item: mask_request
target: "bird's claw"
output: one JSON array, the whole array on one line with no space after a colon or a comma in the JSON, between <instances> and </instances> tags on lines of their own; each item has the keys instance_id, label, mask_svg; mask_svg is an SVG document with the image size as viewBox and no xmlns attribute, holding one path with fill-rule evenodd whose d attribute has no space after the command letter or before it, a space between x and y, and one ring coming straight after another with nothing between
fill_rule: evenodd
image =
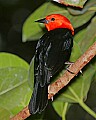
<instances>
[{"instance_id":1,"label":"bird's claw","mask_svg":"<svg viewBox=\"0 0 96 120\"><path fill-rule=\"evenodd\" d=\"M68 65L66 69L66 70L72 74L73 74L75 73L71 71L67 68L71 65L75 63L74 62L66 61L65 64Z\"/></svg>"},{"instance_id":2,"label":"bird's claw","mask_svg":"<svg viewBox=\"0 0 96 120\"><path fill-rule=\"evenodd\" d=\"M75 63L73 62L68 61L64 63L69 66L66 68L66 70L72 74L73 74L75 73L71 71L67 68L71 65L73 65ZM82 70L78 71L80 72L83 77L83 73ZM77 73L76 77L78 75Z\"/></svg>"},{"instance_id":3,"label":"bird's claw","mask_svg":"<svg viewBox=\"0 0 96 120\"><path fill-rule=\"evenodd\" d=\"M66 70L72 74L74 74L74 72L70 71L67 67Z\"/></svg>"},{"instance_id":4,"label":"bird's claw","mask_svg":"<svg viewBox=\"0 0 96 120\"><path fill-rule=\"evenodd\" d=\"M78 71L80 72L83 77L83 73L82 70Z\"/></svg>"}]
</instances>

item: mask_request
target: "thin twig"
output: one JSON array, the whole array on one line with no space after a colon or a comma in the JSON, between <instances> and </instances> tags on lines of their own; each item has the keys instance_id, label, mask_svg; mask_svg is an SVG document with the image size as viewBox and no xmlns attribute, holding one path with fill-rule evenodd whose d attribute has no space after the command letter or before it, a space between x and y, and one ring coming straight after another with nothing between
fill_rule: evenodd
<instances>
[{"instance_id":1,"label":"thin twig","mask_svg":"<svg viewBox=\"0 0 96 120\"><path fill-rule=\"evenodd\" d=\"M73 64L69 67L69 70L73 72L74 74L69 73L71 72L66 71L63 76L58 79L52 84L50 86L48 91L49 95L48 93L48 99L51 99L57 92L58 94L59 89L60 90L70 82L72 78L76 76L81 69L88 63L89 63L89 62L96 54L96 41L81 57ZM30 116L29 109L28 111L28 106L26 107L20 112L15 116L12 118L10 119L13 120L23 120Z\"/></svg>"}]
</instances>

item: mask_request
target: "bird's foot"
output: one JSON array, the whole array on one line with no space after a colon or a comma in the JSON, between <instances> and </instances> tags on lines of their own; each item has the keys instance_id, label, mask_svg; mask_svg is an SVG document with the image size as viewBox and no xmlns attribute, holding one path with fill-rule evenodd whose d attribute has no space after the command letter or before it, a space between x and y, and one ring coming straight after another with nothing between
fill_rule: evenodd
<instances>
[{"instance_id":1,"label":"bird's foot","mask_svg":"<svg viewBox=\"0 0 96 120\"><path fill-rule=\"evenodd\" d=\"M69 66L74 64L74 62L73 62L68 61L64 63L67 65L68 65L66 69L66 70L72 74L74 74L74 72L70 71L68 67L69 67ZM78 71L80 72L83 77L83 74L82 70ZM76 77L78 75L77 73Z\"/></svg>"},{"instance_id":2,"label":"bird's foot","mask_svg":"<svg viewBox=\"0 0 96 120\"><path fill-rule=\"evenodd\" d=\"M74 62L67 61L66 63L65 61L65 65L68 65L66 69L66 70L72 74L74 74L74 72L70 71L68 67L69 67L69 66L74 64Z\"/></svg>"}]
</instances>

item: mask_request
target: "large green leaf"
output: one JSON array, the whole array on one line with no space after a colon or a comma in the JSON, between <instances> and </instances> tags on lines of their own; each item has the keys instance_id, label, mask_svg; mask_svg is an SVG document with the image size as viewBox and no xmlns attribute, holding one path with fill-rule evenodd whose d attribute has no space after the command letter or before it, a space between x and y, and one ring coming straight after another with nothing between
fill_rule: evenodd
<instances>
[{"instance_id":1,"label":"large green leaf","mask_svg":"<svg viewBox=\"0 0 96 120\"><path fill-rule=\"evenodd\" d=\"M28 85L27 78L28 80L28 71L26 69L18 67L17 68L15 67L16 68L12 67L7 67L9 68L4 68L0 69L0 106L7 109L8 110L12 111L10 112L14 111L14 113L20 112L19 111L19 110L24 108L28 103L31 93L30 89ZM18 108L16 112L14 109L15 108L16 110L16 106Z\"/></svg>"},{"instance_id":2,"label":"large green leaf","mask_svg":"<svg viewBox=\"0 0 96 120\"><path fill-rule=\"evenodd\" d=\"M96 0L88 0L83 9L77 9L72 7L68 7L68 11L73 15L80 15L84 14L89 11L91 10L95 12L96 12ZM83 20L83 19L82 18L82 20Z\"/></svg>"},{"instance_id":3,"label":"large green leaf","mask_svg":"<svg viewBox=\"0 0 96 120\"><path fill-rule=\"evenodd\" d=\"M22 67L28 70L29 68L29 67L28 63L24 61L24 60L19 57L15 55L14 54L1 52L0 55L0 68L11 67Z\"/></svg>"},{"instance_id":4,"label":"large green leaf","mask_svg":"<svg viewBox=\"0 0 96 120\"><path fill-rule=\"evenodd\" d=\"M80 57L82 53L80 47L75 41L74 39L73 44L72 53L71 54L70 61L74 62Z\"/></svg>"},{"instance_id":5,"label":"large green leaf","mask_svg":"<svg viewBox=\"0 0 96 120\"><path fill-rule=\"evenodd\" d=\"M21 110L27 105L28 105L29 100L31 95L31 91L28 85L28 73L29 67L28 63L27 63L22 59L17 56L13 55L14 54L4 53L0 53L0 107L1 107L7 110L12 114L9 115L12 115L17 113ZM5 119L7 119L6 116Z\"/></svg>"},{"instance_id":6,"label":"large green leaf","mask_svg":"<svg viewBox=\"0 0 96 120\"><path fill-rule=\"evenodd\" d=\"M76 1L72 0L52 0L57 2L68 6L68 5L72 6L81 7L81 9L87 0L74 0Z\"/></svg>"},{"instance_id":7,"label":"large green leaf","mask_svg":"<svg viewBox=\"0 0 96 120\"><path fill-rule=\"evenodd\" d=\"M67 102L60 101L54 100L52 103L53 106L55 110L58 114L61 118L62 117L62 120L65 120L63 118L65 118L67 112L71 104L70 104Z\"/></svg>"},{"instance_id":8,"label":"large green leaf","mask_svg":"<svg viewBox=\"0 0 96 120\"><path fill-rule=\"evenodd\" d=\"M79 16L72 16L65 7L57 6L57 5L50 2L47 2L45 3L41 6L28 17L23 26L22 33L22 38L23 42L25 42L29 40L34 40L40 38L44 33L45 32L41 29L45 26L40 26L42 25L34 22L34 21L44 17L50 14L61 14L67 17L71 22L74 28L76 28L84 24L89 21L92 16L93 16L95 12L93 11L88 11L84 14Z\"/></svg>"},{"instance_id":9,"label":"large green leaf","mask_svg":"<svg viewBox=\"0 0 96 120\"><path fill-rule=\"evenodd\" d=\"M10 118L10 112L7 110L1 107L0 108L0 120L9 120Z\"/></svg>"},{"instance_id":10,"label":"large green leaf","mask_svg":"<svg viewBox=\"0 0 96 120\"><path fill-rule=\"evenodd\" d=\"M60 116L61 116L64 108L65 103L64 102L60 102L55 100L52 102L54 108L59 115Z\"/></svg>"},{"instance_id":11,"label":"large green leaf","mask_svg":"<svg viewBox=\"0 0 96 120\"><path fill-rule=\"evenodd\" d=\"M75 41L78 42L78 46L79 45L82 52L83 52L89 48L89 46L91 46L96 40L96 17L94 17L88 27L81 31L77 34L76 35L74 38Z\"/></svg>"}]
</instances>

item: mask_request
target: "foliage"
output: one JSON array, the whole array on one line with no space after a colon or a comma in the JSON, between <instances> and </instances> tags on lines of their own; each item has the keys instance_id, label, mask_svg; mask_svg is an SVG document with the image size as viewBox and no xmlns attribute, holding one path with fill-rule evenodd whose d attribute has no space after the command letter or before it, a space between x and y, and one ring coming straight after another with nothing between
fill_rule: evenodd
<instances>
[{"instance_id":1,"label":"foliage","mask_svg":"<svg viewBox=\"0 0 96 120\"><path fill-rule=\"evenodd\" d=\"M15 55L14 55L7 53L0 53L0 108L2 115L0 115L0 120L4 119L9 120L9 117L14 115L16 114L27 105L30 98L31 92L29 87L28 84L27 79L28 81L28 71L29 67L28 63L27 63L22 59Z\"/></svg>"},{"instance_id":2,"label":"foliage","mask_svg":"<svg viewBox=\"0 0 96 120\"><path fill-rule=\"evenodd\" d=\"M88 48L90 46L96 41L96 12L96 0L84 0L82 3L82 0L66 0L66 2L68 2L63 4L70 5L71 5L71 7L63 5L60 5L60 0L59 3L51 2L46 2L43 4L37 9L28 17L24 23L22 30L22 41L24 42L29 41L33 41L39 39L45 32L44 26L40 24L34 22L34 21L44 17L49 14L57 13L60 14L64 15L69 18L75 29L74 44L74 45L71 56L70 61L76 61ZM33 69L34 65L34 60L32 60L32 61L29 68L29 66L24 60L14 55L7 53L0 53L0 110L2 114L1 116L0 114L0 119L9 119L10 116L13 116L21 110L26 106L27 106L30 99L33 87L33 82L34 73ZM69 120L67 114L70 113L70 109L75 105L72 103L77 103L83 108L90 114L94 117L96 117L96 114L83 102L88 101L87 97L87 95L89 99L88 92L90 92L90 85L92 89L92 87L91 83L94 84L95 88L96 88L96 74L95 76L96 70L96 58L94 58L83 70L83 77L81 74L75 77L71 83L65 88L62 91L62 93L58 94L52 103L52 107L54 108L55 112L52 112L53 116L50 116L50 111L46 111L40 115L39 114L39 118L39 119L43 120L42 116L45 117L52 119L52 117L55 116L54 120L55 119L57 119L57 115L62 118L62 120L68 119ZM33 120L35 120L38 116L32 116ZM77 111L78 119L79 120L80 116L80 115L79 111L78 113ZM91 95L93 99L95 99L95 95ZM74 1L78 1L78 5L76 2L76 5ZM95 104L90 101L89 104ZM31 84L30 88L28 84L29 83ZM95 106L90 105L90 106L95 107L96 107L96 103ZM53 0L57 2L59 1L57 0ZM77 8L72 6L78 6ZM71 111L75 113L75 110ZM80 7L84 7L83 6L85 7L81 9ZM29 75L28 73L29 70ZM29 82L28 80L29 77Z\"/></svg>"}]
</instances>

